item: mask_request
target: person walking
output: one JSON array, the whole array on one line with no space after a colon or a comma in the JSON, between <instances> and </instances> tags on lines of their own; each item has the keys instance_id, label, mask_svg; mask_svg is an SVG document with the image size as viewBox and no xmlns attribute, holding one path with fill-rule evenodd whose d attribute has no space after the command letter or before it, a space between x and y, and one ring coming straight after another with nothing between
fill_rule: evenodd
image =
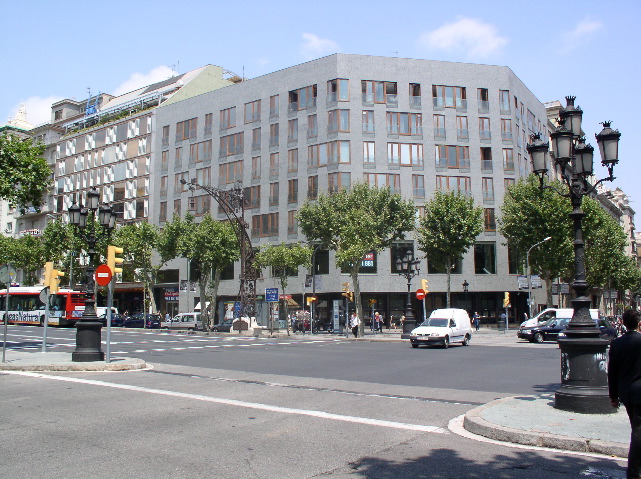
<instances>
[{"instance_id":1,"label":"person walking","mask_svg":"<svg viewBox=\"0 0 641 479\"><path fill-rule=\"evenodd\" d=\"M641 478L641 334L638 330L639 326L639 312L632 310L626 310L623 315L622 320L627 332L621 337L614 339L610 346L608 368L608 380L609 396L612 407L617 408L623 403L628 415L631 427L631 433L626 478Z\"/></svg>"},{"instance_id":2,"label":"person walking","mask_svg":"<svg viewBox=\"0 0 641 479\"><path fill-rule=\"evenodd\" d=\"M357 314L353 313L351 318L350 321L350 326L352 330L353 335L357 338L358 336L358 332L360 323L360 319L359 319Z\"/></svg>"},{"instance_id":3,"label":"person walking","mask_svg":"<svg viewBox=\"0 0 641 479\"><path fill-rule=\"evenodd\" d=\"M473 316L473 323L476 331L479 331L480 316L479 316L478 312L475 312Z\"/></svg>"}]
</instances>

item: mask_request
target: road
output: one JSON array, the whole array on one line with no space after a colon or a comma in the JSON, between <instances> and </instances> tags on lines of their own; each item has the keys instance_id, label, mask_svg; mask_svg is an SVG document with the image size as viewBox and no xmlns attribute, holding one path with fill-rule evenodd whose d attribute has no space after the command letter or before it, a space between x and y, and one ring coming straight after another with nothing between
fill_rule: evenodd
<instances>
[{"instance_id":1,"label":"road","mask_svg":"<svg viewBox=\"0 0 641 479\"><path fill-rule=\"evenodd\" d=\"M266 478L356 477L371 478L550 478L621 477L621 463L605 458L513 447L457 435L456 419L472 408L499 397L531 394L554 390L558 384L559 350L552 344L478 345L440 349L412 349L408 344L395 342L349 341L335 336L294 336L277 339L212 337L151 331L113 331L112 354L140 357L152 366L144 371L112 373L83 373L1 374L0 398L3 404L0 434L5 446L3 477L102 477L173 478L179 477ZM38 328L10 327L11 347L37 347ZM72 348L73 330L49 330L50 348Z\"/></svg>"}]
</instances>

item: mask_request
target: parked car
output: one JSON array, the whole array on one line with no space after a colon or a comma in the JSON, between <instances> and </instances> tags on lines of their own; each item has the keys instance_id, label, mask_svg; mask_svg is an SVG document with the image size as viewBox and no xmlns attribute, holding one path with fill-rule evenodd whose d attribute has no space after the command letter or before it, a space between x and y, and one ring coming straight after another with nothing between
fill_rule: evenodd
<instances>
[{"instance_id":1,"label":"parked car","mask_svg":"<svg viewBox=\"0 0 641 479\"><path fill-rule=\"evenodd\" d=\"M465 346L469 344L472 334L470 319L466 309L447 308L434 310L428 319L423 322L420 326L411 331L410 336L410 342L413 348L417 348L421 344L429 345L440 344L444 348L448 348L451 343L458 342Z\"/></svg>"},{"instance_id":2,"label":"parked car","mask_svg":"<svg viewBox=\"0 0 641 479\"><path fill-rule=\"evenodd\" d=\"M180 313L175 316L168 321L162 321L161 327L164 329L189 330L193 331L202 329L201 316L201 312L194 312L190 313Z\"/></svg>"},{"instance_id":3,"label":"parked car","mask_svg":"<svg viewBox=\"0 0 641 479\"><path fill-rule=\"evenodd\" d=\"M232 319L228 319L221 322L223 323L216 324L212 326L212 331L217 332L230 332L232 327L233 321Z\"/></svg>"},{"instance_id":4,"label":"parked car","mask_svg":"<svg viewBox=\"0 0 641 479\"><path fill-rule=\"evenodd\" d=\"M124 315L118 314L112 314L111 322L111 326L114 327L122 327L126 318ZM107 320L106 315L104 316L99 317L99 319L103 324L104 327L108 326L107 325Z\"/></svg>"},{"instance_id":5,"label":"parked car","mask_svg":"<svg viewBox=\"0 0 641 479\"><path fill-rule=\"evenodd\" d=\"M536 326L537 324L544 323L551 319L557 318L572 317L573 313L573 309L569 308L564 309L554 308L547 308L531 318L521 323L520 326L522 328ZM590 309L591 317L596 321L600 316L598 309Z\"/></svg>"},{"instance_id":6,"label":"parked car","mask_svg":"<svg viewBox=\"0 0 641 479\"><path fill-rule=\"evenodd\" d=\"M161 317L157 314L149 314L139 313L130 316L126 318L123 325L124 327L137 328L160 329Z\"/></svg>"},{"instance_id":7,"label":"parked car","mask_svg":"<svg viewBox=\"0 0 641 479\"><path fill-rule=\"evenodd\" d=\"M536 343L542 343L545 341L553 341L566 336L563 332L567 328L571 319L570 317L560 318L556 317L535 326L527 327L523 327L518 330L517 335L520 339L524 339ZM601 332L600 337L611 340L617 336L616 330L606 319L598 319L597 324Z\"/></svg>"}]
</instances>

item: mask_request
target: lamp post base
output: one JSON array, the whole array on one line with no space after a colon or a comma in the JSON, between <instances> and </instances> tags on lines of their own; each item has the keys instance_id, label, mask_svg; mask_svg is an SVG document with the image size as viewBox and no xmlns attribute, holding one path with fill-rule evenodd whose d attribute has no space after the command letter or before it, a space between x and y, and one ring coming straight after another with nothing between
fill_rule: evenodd
<instances>
[{"instance_id":1,"label":"lamp post base","mask_svg":"<svg viewBox=\"0 0 641 479\"><path fill-rule=\"evenodd\" d=\"M81 362L104 361L105 355L101 348L101 332L102 324L99 322L79 320L76 325L77 330L76 341L76 348L72 355L72 362Z\"/></svg>"},{"instance_id":2,"label":"lamp post base","mask_svg":"<svg viewBox=\"0 0 641 479\"><path fill-rule=\"evenodd\" d=\"M411 331L416 328L416 320L413 318L409 318L408 320L407 316L405 320L403 323L403 330L401 335L401 339L409 339Z\"/></svg>"},{"instance_id":3,"label":"lamp post base","mask_svg":"<svg viewBox=\"0 0 641 479\"><path fill-rule=\"evenodd\" d=\"M608 341L595 337L570 337L558 340L561 351L561 366L562 386L555 393L555 408L578 413L589 414L603 414L617 412L610 404L607 381L607 355ZM588 331L575 331L579 334Z\"/></svg>"}]
</instances>

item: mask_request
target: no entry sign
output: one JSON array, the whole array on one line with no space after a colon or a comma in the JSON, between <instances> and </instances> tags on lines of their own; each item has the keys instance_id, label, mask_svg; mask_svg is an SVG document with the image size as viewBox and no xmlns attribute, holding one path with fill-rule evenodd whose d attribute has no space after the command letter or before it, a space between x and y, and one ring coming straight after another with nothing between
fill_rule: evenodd
<instances>
[{"instance_id":1,"label":"no entry sign","mask_svg":"<svg viewBox=\"0 0 641 479\"><path fill-rule=\"evenodd\" d=\"M424 290L422 289L418 289L416 292L416 297L418 300L422 300L425 298L426 294Z\"/></svg>"},{"instance_id":2,"label":"no entry sign","mask_svg":"<svg viewBox=\"0 0 641 479\"><path fill-rule=\"evenodd\" d=\"M112 278L112 274L111 270L108 265L102 264L97 267L95 273L95 279L97 284L101 286L107 286Z\"/></svg>"}]
</instances>

